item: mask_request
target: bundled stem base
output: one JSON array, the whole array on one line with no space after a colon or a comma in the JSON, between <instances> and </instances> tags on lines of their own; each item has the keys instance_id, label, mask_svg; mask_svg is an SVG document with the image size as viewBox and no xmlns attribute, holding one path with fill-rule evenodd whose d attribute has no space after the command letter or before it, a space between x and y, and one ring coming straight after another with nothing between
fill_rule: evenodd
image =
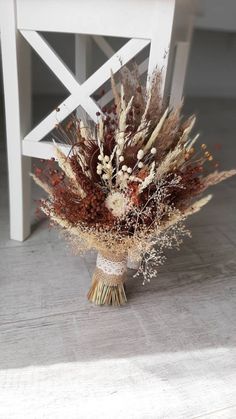
<instances>
[{"instance_id":1,"label":"bundled stem base","mask_svg":"<svg viewBox=\"0 0 236 419\"><path fill-rule=\"evenodd\" d=\"M115 285L109 285L103 282L97 275L96 271L94 272L93 280L92 285L88 293L88 300L98 305L110 305L119 306L125 304L127 301L123 281L119 284Z\"/></svg>"},{"instance_id":2,"label":"bundled stem base","mask_svg":"<svg viewBox=\"0 0 236 419\"><path fill-rule=\"evenodd\" d=\"M98 253L97 265L95 271L93 275L92 284L87 296L88 300L98 305L108 305L119 306L125 304L127 300L124 287L124 276L126 269L126 258L122 255L113 256L108 258Z\"/></svg>"}]
</instances>

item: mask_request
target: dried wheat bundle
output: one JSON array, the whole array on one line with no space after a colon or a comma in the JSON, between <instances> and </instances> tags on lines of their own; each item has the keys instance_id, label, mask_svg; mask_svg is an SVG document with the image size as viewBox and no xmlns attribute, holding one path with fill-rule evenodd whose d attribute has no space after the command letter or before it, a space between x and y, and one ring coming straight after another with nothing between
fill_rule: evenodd
<instances>
[{"instance_id":1,"label":"dried wheat bundle","mask_svg":"<svg viewBox=\"0 0 236 419\"><path fill-rule=\"evenodd\" d=\"M122 71L119 87L112 73L111 80L114 101L109 107L103 108L95 125L80 120L74 113L66 123L57 126L57 137L61 142L70 144L70 149L67 155L62 152L59 143L55 143L55 158L35 169L34 180L48 193L48 198L41 200L41 208L54 224L59 225L66 236L72 243L73 248L79 253L94 248L98 253L97 264L88 298L97 304L106 304L119 305L125 303L124 279L127 266L127 257L134 261L139 261L139 268L137 274L142 274L145 283L156 275L158 266L165 262L165 249L178 246L189 233L184 224L186 217L200 210L209 200L211 196L196 199L206 188L236 174L236 170L225 172L215 171L217 165L204 143L198 148L194 145L198 137L191 134L195 121L194 115L184 121L181 116L181 108L175 109L164 108L160 93L161 75L156 70L147 89L142 86L136 68L132 71L126 68Z\"/></svg>"}]
</instances>

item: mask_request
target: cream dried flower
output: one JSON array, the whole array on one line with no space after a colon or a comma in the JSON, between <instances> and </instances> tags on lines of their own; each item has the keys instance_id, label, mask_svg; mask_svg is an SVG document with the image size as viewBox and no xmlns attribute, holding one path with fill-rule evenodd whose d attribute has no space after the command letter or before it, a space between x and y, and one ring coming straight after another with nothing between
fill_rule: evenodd
<instances>
[{"instance_id":1,"label":"cream dried flower","mask_svg":"<svg viewBox=\"0 0 236 419\"><path fill-rule=\"evenodd\" d=\"M120 217L119 218L123 216L129 211L130 205L128 198L122 193L120 192L111 192L107 197L105 203L106 207L112 212L113 216L118 217Z\"/></svg>"}]
</instances>

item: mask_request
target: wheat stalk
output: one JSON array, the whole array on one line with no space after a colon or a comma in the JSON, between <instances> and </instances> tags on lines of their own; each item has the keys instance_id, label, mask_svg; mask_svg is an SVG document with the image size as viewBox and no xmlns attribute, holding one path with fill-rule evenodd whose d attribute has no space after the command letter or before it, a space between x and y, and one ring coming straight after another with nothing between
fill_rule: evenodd
<instances>
[{"instance_id":1,"label":"wheat stalk","mask_svg":"<svg viewBox=\"0 0 236 419\"><path fill-rule=\"evenodd\" d=\"M35 183L39 186L50 196L53 194L53 191L47 183L42 181L37 177L34 174L30 173L30 175L33 179Z\"/></svg>"},{"instance_id":2,"label":"wheat stalk","mask_svg":"<svg viewBox=\"0 0 236 419\"><path fill-rule=\"evenodd\" d=\"M169 110L168 107L162 116L156 127L151 135L151 136L144 148L144 152L147 152L152 146L155 140L157 139L158 135L160 132L166 119L168 115Z\"/></svg>"},{"instance_id":3,"label":"wheat stalk","mask_svg":"<svg viewBox=\"0 0 236 419\"><path fill-rule=\"evenodd\" d=\"M234 169L231 170L218 172L219 171L216 171L208 175L207 177L203 178L203 190L204 190L209 187L219 183L235 175L236 175L236 170Z\"/></svg>"}]
</instances>

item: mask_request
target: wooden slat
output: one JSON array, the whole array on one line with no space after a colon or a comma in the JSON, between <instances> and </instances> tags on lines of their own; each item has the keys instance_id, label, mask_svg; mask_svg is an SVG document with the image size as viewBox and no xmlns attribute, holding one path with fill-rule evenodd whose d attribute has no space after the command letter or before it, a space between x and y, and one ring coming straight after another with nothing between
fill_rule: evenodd
<instances>
[{"instance_id":1,"label":"wooden slat","mask_svg":"<svg viewBox=\"0 0 236 419\"><path fill-rule=\"evenodd\" d=\"M176 46L176 50L174 68L172 78L171 90L170 95L170 106L176 107L180 105L182 99L185 79L188 60L190 46L190 42L178 42Z\"/></svg>"},{"instance_id":2,"label":"wooden slat","mask_svg":"<svg viewBox=\"0 0 236 419\"><path fill-rule=\"evenodd\" d=\"M21 33L23 36L40 57L48 66L67 89L68 91L72 93L74 89L78 88L78 82L72 72L62 60L56 52L49 44L38 32L34 31L21 30Z\"/></svg>"},{"instance_id":3,"label":"wooden slat","mask_svg":"<svg viewBox=\"0 0 236 419\"><path fill-rule=\"evenodd\" d=\"M110 78L111 68L115 74L121 67L121 61L123 66L124 65L147 45L149 44L149 40L132 39L125 45L112 57L104 64L90 77L81 85L76 87L73 93L59 105L60 112L53 111L24 138L27 140L39 141L41 139L53 129L56 123L60 122L66 118L74 109L80 105L82 105L87 113L88 109L84 104L88 101L91 108L93 105L93 112L89 113L95 121L96 119L97 106L90 96L95 91Z\"/></svg>"},{"instance_id":4,"label":"wooden slat","mask_svg":"<svg viewBox=\"0 0 236 419\"><path fill-rule=\"evenodd\" d=\"M61 82L67 88L70 93L72 93L76 90L80 89L80 85L70 70L61 59L58 55L42 36L40 36L37 32L33 31L20 31L24 37L49 67L58 78ZM81 104L86 110L89 116L94 120L96 120L96 114L100 109L92 99L88 96L81 94ZM41 138L35 137L30 138L34 141L37 141ZM70 112L74 111L72 108ZM69 104L68 102L67 106L68 108ZM54 125L56 122L54 120Z\"/></svg>"},{"instance_id":5,"label":"wooden slat","mask_svg":"<svg viewBox=\"0 0 236 419\"><path fill-rule=\"evenodd\" d=\"M30 140L23 140L22 143L22 152L24 156L29 156L37 158L48 159L52 158L50 157L55 157L55 151L54 146L52 142L46 141L33 142ZM66 154L68 154L70 150L69 146L62 144L64 145L59 145L60 149Z\"/></svg>"},{"instance_id":6,"label":"wooden slat","mask_svg":"<svg viewBox=\"0 0 236 419\"><path fill-rule=\"evenodd\" d=\"M99 47L103 53L104 53L106 57L110 58L111 56L115 54L115 51L113 49L103 36L95 36L95 35L92 37L95 42Z\"/></svg>"},{"instance_id":7,"label":"wooden slat","mask_svg":"<svg viewBox=\"0 0 236 419\"><path fill-rule=\"evenodd\" d=\"M111 102L113 98L113 94L111 89L103 95L98 101L98 104L102 107L106 105L110 102ZM148 63L149 59L147 57L138 67L139 74L141 75L145 73L146 70L147 72L148 67ZM119 86L119 85L120 84L116 85Z\"/></svg>"},{"instance_id":8,"label":"wooden slat","mask_svg":"<svg viewBox=\"0 0 236 419\"><path fill-rule=\"evenodd\" d=\"M61 32L88 34L133 38L135 37L148 38L152 36L153 30L159 26L160 20L168 14L169 7L175 5L175 0L147 0L143 1L131 0L128 1L124 0L116 1L118 0L78 0L74 1L50 0L45 1L39 0L17 0L18 28L31 30Z\"/></svg>"},{"instance_id":9,"label":"wooden slat","mask_svg":"<svg viewBox=\"0 0 236 419\"><path fill-rule=\"evenodd\" d=\"M28 47L20 36L16 29L16 13L14 0L0 1L1 27L1 46L3 70L4 93L5 99L6 131L7 135L8 165L9 189L10 211L10 235L11 239L22 241L30 234L30 214L31 206L29 173L31 165L30 159L22 156L21 143L21 138L29 128L31 116L31 94L30 71L30 52Z\"/></svg>"}]
</instances>

